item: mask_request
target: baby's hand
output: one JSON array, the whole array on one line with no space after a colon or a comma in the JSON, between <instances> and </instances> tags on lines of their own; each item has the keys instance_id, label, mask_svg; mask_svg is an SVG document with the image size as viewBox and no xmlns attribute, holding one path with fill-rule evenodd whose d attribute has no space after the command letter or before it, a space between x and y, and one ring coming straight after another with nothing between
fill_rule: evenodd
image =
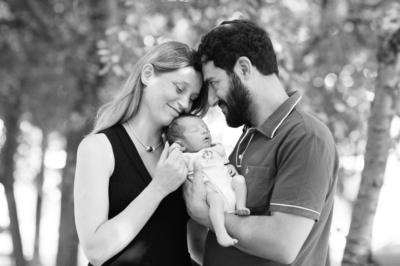
<instances>
[{"instance_id":1,"label":"baby's hand","mask_svg":"<svg viewBox=\"0 0 400 266\"><path fill-rule=\"evenodd\" d=\"M236 169L232 164L228 164L227 167L228 167L228 171L231 177L236 176L234 175L238 174L237 170Z\"/></svg>"},{"instance_id":2,"label":"baby's hand","mask_svg":"<svg viewBox=\"0 0 400 266\"><path fill-rule=\"evenodd\" d=\"M182 152L186 150L186 147L185 147L178 141L174 142L170 147L170 151L171 153L174 149L178 149Z\"/></svg>"}]
</instances>

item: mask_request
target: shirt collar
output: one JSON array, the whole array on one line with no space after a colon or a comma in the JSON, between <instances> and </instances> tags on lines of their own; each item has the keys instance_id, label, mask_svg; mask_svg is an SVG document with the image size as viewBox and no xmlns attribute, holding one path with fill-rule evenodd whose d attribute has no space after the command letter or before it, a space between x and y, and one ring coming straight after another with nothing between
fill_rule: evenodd
<instances>
[{"instance_id":1,"label":"shirt collar","mask_svg":"<svg viewBox=\"0 0 400 266\"><path fill-rule=\"evenodd\" d=\"M288 93L289 98L284 102L265 120L263 124L258 127L257 128L258 131L266 136L270 138L273 138L277 130L283 122L288 116L298 103L302 97L299 91L294 91Z\"/></svg>"}]
</instances>

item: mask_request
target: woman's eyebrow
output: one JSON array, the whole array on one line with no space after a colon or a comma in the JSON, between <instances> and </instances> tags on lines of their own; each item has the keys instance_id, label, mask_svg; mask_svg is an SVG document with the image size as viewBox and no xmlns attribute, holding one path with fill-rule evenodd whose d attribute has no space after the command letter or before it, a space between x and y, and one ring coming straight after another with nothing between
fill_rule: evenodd
<instances>
[{"instance_id":1,"label":"woman's eyebrow","mask_svg":"<svg viewBox=\"0 0 400 266\"><path fill-rule=\"evenodd\" d=\"M175 81L172 83L175 83L181 85L189 86L189 83L188 83L184 81Z\"/></svg>"}]
</instances>

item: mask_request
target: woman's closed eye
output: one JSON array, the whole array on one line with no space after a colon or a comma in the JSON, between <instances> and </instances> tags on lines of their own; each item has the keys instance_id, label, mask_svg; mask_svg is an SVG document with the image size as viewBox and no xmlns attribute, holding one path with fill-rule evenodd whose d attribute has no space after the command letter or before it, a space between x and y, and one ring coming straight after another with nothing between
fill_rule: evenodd
<instances>
[{"instance_id":1,"label":"woman's closed eye","mask_svg":"<svg viewBox=\"0 0 400 266\"><path fill-rule=\"evenodd\" d=\"M177 93L181 94L182 93L184 92L183 89L182 89L174 83L174 84L176 88Z\"/></svg>"}]
</instances>

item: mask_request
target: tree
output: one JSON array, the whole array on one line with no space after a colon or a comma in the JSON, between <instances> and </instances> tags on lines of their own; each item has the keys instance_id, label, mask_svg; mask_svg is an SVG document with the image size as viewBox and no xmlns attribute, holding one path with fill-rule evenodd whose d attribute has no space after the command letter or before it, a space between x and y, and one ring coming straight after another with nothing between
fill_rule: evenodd
<instances>
[{"instance_id":1,"label":"tree","mask_svg":"<svg viewBox=\"0 0 400 266\"><path fill-rule=\"evenodd\" d=\"M14 156L18 145L17 138L19 134L19 121L20 99L14 95L10 100L10 96L7 102L1 101L2 105L10 111L6 112L3 118L4 124L6 128L6 141L2 149L1 158L3 171L1 172L0 181L4 186L7 201L10 220L10 229L12 237L13 247L13 253L16 266L25 266L26 262L23 255L22 243L17 212L14 190L14 171L15 167Z\"/></svg>"},{"instance_id":2,"label":"tree","mask_svg":"<svg viewBox=\"0 0 400 266\"><path fill-rule=\"evenodd\" d=\"M378 73L375 86L375 96L371 106L371 112L368 122L368 136L365 157L365 165L362 174L362 179L357 199L354 205L352 218L343 260L343 265L375 265L371 250L372 227L385 172L387 160L391 143L390 128L393 117L396 113L396 108L400 103L399 93L400 75L400 4L396 3L384 5L379 23L378 31L379 37L379 44L377 52Z\"/></svg>"},{"instance_id":3,"label":"tree","mask_svg":"<svg viewBox=\"0 0 400 266\"><path fill-rule=\"evenodd\" d=\"M224 20L240 16L251 19L268 31L277 53L280 69L280 77L288 90L300 90L303 95L302 102L307 109L313 112L329 126L335 138L340 156L363 155L368 137L367 152L379 151L380 163L373 175L383 177L386 152L371 145L378 140L373 136L387 133L393 108L379 103L379 101L397 102L394 68L389 51L395 51L397 34L388 32L378 25L378 18L383 17L382 6L396 1L390 0L324 0L282 1L240 0L164 1L160 0L80 1L54 0L41 1L23 0L0 0L0 79L0 102L0 119L4 120L6 133L15 132L8 136L1 152L0 182L8 181L6 188L10 211L15 257L23 261L21 244L15 206L12 201L13 173L16 169L12 164L19 142L13 137L19 134L19 123L27 119L42 130L44 136L53 131L57 131L66 138L67 164L63 170L61 214L58 265L72 265L76 264L77 240L73 215L72 191L77 147L90 123L90 118L102 100L108 100L119 86L137 59L153 46L168 40L183 41L195 48L202 35ZM381 131L376 131L375 113L388 112L379 122L384 124ZM359 173L342 169L339 182L347 178L357 177ZM362 239L368 230L352 230L349 239ZM353 220L370 220L375 210L371 207L368 218L354 215ZM371 170L366 166L374 164L369 154L362 178ZM368 136L365 120L371 112ZM375 94L375 99L370 110L370 100L367 96ZM37 193L40 200L40 173ZM38 206L37 223L40 216L40 206ZM393 74L392 79L386 78Z\"/></svg>"},{"instance_id":4,"label":"tree","mask_svg":"<svg viewBox=\"0 0 400 266\"><path fill-rule=\"evenodd\" d=\"M17 132L13 132L13 128L18 128L18 124L23 114L29 114L31 122L42 128L42 132L58 131L66 136L67 141L67 164L63 171L63 178L61 187L62 193L59 251L57 259L57 265L76 265L78 240L75 227L73 208L73 185L75 156L78 145L84 134L84 126L91 114L93 106L97 105L97 91L101 85L103 77L96 75L101 66L97 56L97 43L104 34L105 29L104 22L107 14L104 2L94 1L81 3L77 7L77 2L63 1L46 1L42 2L20 0L14 1L1 2L10 14L4 18L0 16L0 27L7 39L15 42L10 46L2 46L12 51L4 53L13 55L12 60L4 57L0 66L0 73L14 84L21 84L21 87L11 86L4 82L0 91L6 103L11 103L13 98L20 105L14 106L8 104L1 116L5 121L6 132L15 135L8 136L2 152L3 160L8 166L4 174L9 182L5 184L7 195L11 195L8 191L12 188L14 165L10 163L16 152L18 143L14 141ZM24 261L19 232L12 231L16 262ZM12 229L18 228L16 209L10 211ZM8 115L14 115L14 125L8 121ZM16 205L7 197L10 207ZM40 217L40 206L37 206L37 217ZM37 191L40 200L40 181ZM35 252L39 249L36 241Z\"/></svg>"},{"instance_id":5,"label":"tree","mask_svg":"<svg viewBox=\"0 0 400 266\"><path fill-rule=\"evenodd\" d=\"M0 175L0 182L4 185L10 220L10 228L13 246L13 254L16 266L26 266L26 261L23 255L23 250L16 203L14 191L14 181L15 163L14 156L17 152L18 143L20 116L22 112L23 101L20 95L24 94L26 87L26 78L22 75L18 74L10 75L11 72L18 73L22 73L19 66L26 62L26 56L21 50L23 43L23 37L14 28L0 27L0 35L4 36L0 41L0 52L2 55L0 61L0 66L7 66L0 68L0 75L2 82L0 86L0 109L1 115L6 131L6 140L1 150L0 159L1 168ZM16 22L15 27L21 27Z\"/></svg>"}]
</instances>

